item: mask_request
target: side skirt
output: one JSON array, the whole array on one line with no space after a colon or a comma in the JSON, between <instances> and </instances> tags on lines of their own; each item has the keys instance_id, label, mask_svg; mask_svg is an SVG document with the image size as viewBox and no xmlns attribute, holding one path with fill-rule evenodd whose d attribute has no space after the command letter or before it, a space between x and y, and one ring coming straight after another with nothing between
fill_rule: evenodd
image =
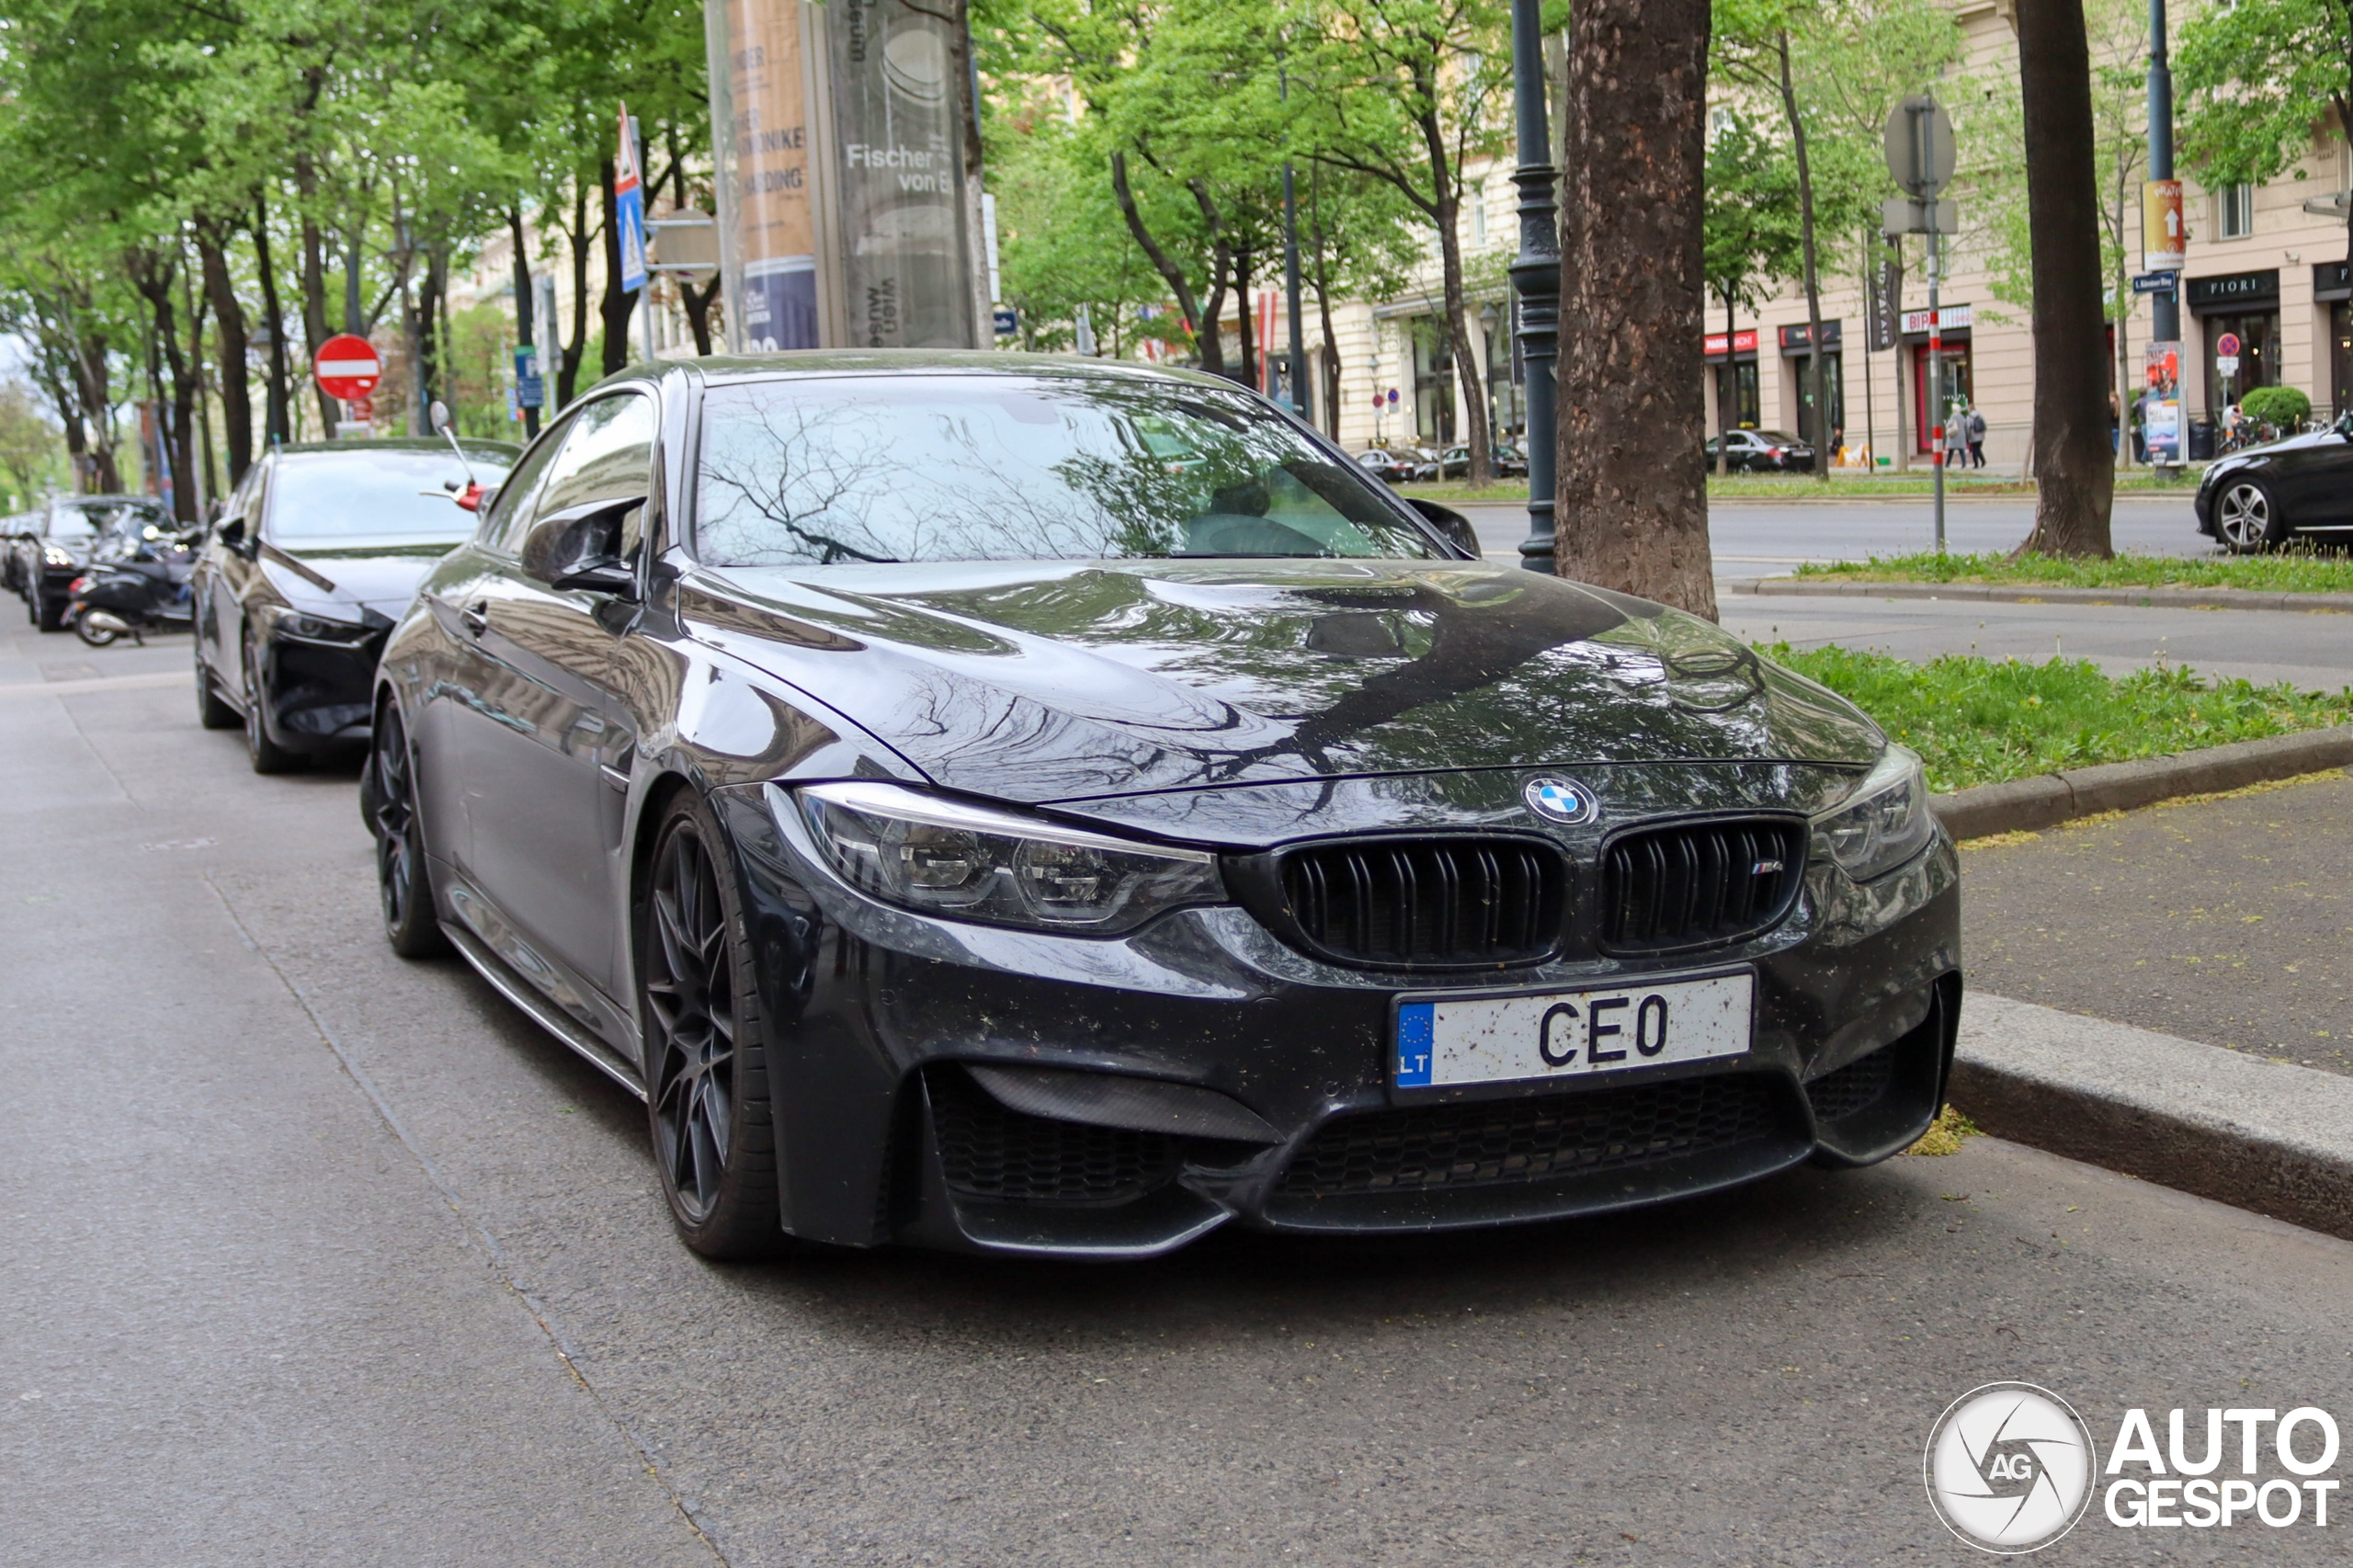
<instances>
[{"instance_id":1,"label":"side skirt","mask_svg":"<svg viewBox=\"0 0 2353 1568\"><path fill-rule=\"evenodd\" d=\"M642 1103L647 1093L633 1071L620 1055L580 1025L549 1004L461 923L445 920L438 924L459 952L486 983L557 1040L601 1071Z\"/></svg>"}]
</instances>

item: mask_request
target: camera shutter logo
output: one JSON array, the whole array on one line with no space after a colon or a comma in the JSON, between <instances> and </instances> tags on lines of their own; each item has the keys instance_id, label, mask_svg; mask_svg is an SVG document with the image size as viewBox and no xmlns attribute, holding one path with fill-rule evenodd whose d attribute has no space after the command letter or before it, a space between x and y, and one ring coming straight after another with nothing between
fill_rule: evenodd
<instances>
[{"instance_id":1,"label":"camera shutter logo","mask_svg":"<svg viewBox=\"0 0 2353 1568\"><path fill-rule=\"evenodd\" d=\"M1571 780L1552 776L1540 776L1528 781L1523 790L1523 798L1529 809L1539 815L1556 822L1574 824L1592 821L1598 812L1598 802L1591 791Z\"/></svg>"},{"instance_id":2,"label":"camera shutter logo","mask_svg":"<svg viewBox=\"0 0 2353 1568\"><path fill-rule=\"evenodd\" d=\"M2031 1384L1999 1381L1972 1390L1948 1408L1931 1429L1924 1459L1924 1475L1931 1504L1940 1520L1961 1539L1991 1553L2016 1554L2036 1551L2063 1537L2082 1517L2091 1498L2097 1456L2089 1431L2075 1412L2055 1394Z\"/></svg>"}]
</instances>

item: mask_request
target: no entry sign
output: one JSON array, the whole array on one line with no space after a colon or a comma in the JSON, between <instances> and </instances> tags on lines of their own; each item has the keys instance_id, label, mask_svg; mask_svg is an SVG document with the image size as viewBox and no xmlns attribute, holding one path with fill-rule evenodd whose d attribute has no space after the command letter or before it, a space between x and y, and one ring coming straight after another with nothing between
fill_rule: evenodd
<instances>
[{"instance_id":1,"label":"no entry sign","mask_svg":"<svg viewBox=\"0 0 2353 1568\"><path fill-rule=\"evenodd\" d=\"M381 377L381 365L375 350L366 339L348 334L334 336L322 346L314 360L314 376L322 391L333 397L347 401L365 396L373 391Z\"/></svg>"}]
</instances>

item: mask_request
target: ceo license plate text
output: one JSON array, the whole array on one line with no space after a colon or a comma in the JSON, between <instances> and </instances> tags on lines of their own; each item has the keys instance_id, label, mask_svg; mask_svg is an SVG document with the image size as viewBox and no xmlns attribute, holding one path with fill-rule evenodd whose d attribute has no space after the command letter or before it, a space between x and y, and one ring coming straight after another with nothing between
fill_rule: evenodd
<instances>
[{"instance_id":1,"label":"ceo license plate text","mask_svg":"<svg viewBox=\"0 0 2353 1568\"><path fill-rule=\"evenodd\" d=\"M1750 1050L1754 975L1745 971L1685 981L1663 981L1635 986L1507 996L1461 996L1402 1002L1397 1010L1396 1085L1408 1088L1580 1076L1650 1065L1740 1055Z\"/></svg>"}]
</instances>

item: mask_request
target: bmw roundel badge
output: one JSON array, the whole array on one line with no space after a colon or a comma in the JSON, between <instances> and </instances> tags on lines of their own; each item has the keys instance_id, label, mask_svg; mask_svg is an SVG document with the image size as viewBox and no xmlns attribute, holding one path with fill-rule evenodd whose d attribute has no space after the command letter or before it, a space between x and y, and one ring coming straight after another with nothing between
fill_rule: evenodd
<instances>
[{"instance_id":1,"label":"bmw roundel badge","mask_svg":"<svg viewBox=\"0 0 2353 1568\"><path fill-rule=\"evenodd\" d=\"M1540 776L1529 781L1523 789L1523 797L1529 809L1541 817L1563 824L1583 824L1592 821L1597 812L1598 803L1592 792L1577 783L1557 777Z\"/></svg>"}]
</instances>

